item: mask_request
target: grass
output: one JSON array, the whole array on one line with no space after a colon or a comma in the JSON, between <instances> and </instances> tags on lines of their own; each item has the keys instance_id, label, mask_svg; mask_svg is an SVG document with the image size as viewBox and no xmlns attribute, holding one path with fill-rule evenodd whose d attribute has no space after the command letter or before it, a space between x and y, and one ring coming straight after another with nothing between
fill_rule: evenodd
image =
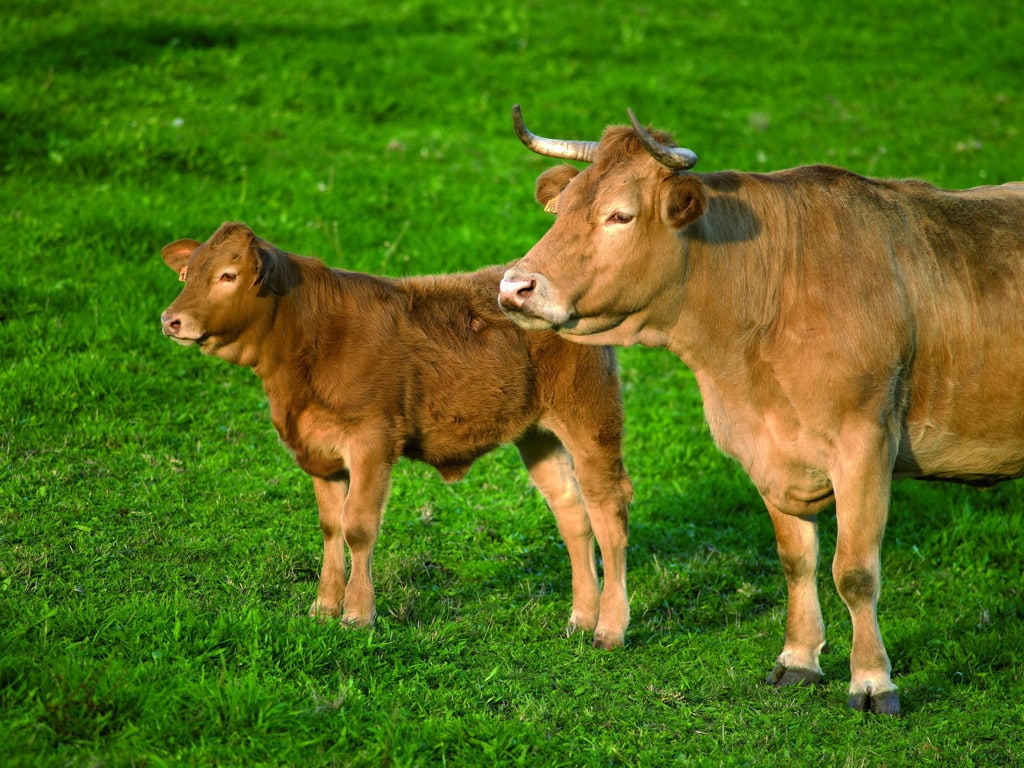
<instances>
[{"instance_id":1,"label":"grass","mask_svg":"<svg viewBox=\"0 0 1024 768\"><path fill-rule=\"evenodd\" d=\"M1019 90L1024 26L1015 4L741 2L680 6L522 2L369 4L317 0L286 8L271 2L9 0L0 26L0 517L0 762L9 766L180 765L439 765L622 766L805 764L856 766L1018 764L1024 754L1023 507L1018 483L982 493L952 486L897 483L885 551L881 620L906 714L891 720L845 710L850 622L826 574L820 580L832 652L823 659L827 682L817 688L776 692L761 683L781 645L785 593L768 518L746 477L710 444L691 374L666 352L632 349L620 353L627 417L626 461L637 488L630 547L631 629L622 652L597 653L582 636L561 635L569 607L568 563L553 524L510 449L490 454L456 487L421 465L400 464L375 563L380 620L370 631L348 631L303 617L315 590L321 548L310 483L279 444L253 374L182 350L160 337L157 318L179 287L158 256L161 245L183 236L205 238L224 220L243 220L279 246L352 268L393 275L463 270L517 258L541 235L550 219L532 201L533 180L550 163L523 150L511 133L510 107L520 101L529 125L543 135L596 139L604 125L624 121L627 106L699 153L702 169L768 170L822 160L874 175L921 177L952 188L1024 178ZM825 559L835 533L825 524Z\"/></svg>"}]
</instances>

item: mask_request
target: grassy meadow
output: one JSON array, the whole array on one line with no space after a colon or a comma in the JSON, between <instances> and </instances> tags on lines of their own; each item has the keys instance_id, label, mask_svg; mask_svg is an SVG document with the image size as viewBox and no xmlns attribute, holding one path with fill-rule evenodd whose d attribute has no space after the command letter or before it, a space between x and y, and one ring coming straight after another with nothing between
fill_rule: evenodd
<instances>
[{"instance_id":1,"label":"grassy meadow","mask_svg":"<svg viewBox=\"0 0 1024 768\"><path fill-rule=\"evenodd\" d=\"M569 611L569 563L553 521L510 447L489 454L456 486L422 465L400 462L375 559L379 619L372 630L348 630L304 616L315 592L322 546L311 485L279 442L254 374L176 346L160 334L159 315L180 289L159 248L180 237L204 239L223 221L239 219L282 248L349 268L394 276L467 270L518 258L551 221L533 201L533 180L552 163L523 149L511 131L511 106L520 102L528 125L540 135L597 140L605 125L625 122L627 108L699 153L699 169L771 170L822 161L870 175L923 178L949 188L1024 179L1024 19L1016 2L748 2L613 3L486 0L480 3L227 0L6 0L0 20L0 751L2 766L672 766L677 765L1012 766L1024 761L1024 500L1019 482L982 492L949 485L897 482L885 546L880 620L905 714L877 718L846 709L851 622L828 574L835 520L825 515L821 591L831 650L820 687L776 691L762 682L781 647L787 601L769 520L750 481L710 441L691 374L664 350L619 350L627 418L625 460L636 487L629 553L632 623L624 650L601 652L563 630Z\"/></svg>"}]
</instances>

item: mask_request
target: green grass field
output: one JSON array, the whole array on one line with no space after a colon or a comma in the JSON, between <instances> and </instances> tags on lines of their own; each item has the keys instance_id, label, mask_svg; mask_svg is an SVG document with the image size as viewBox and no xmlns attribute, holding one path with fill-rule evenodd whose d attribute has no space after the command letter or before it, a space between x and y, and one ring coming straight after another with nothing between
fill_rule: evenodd
<instances>
[{"instance_id":1,"label":"green grass field","mask_svg":"<svg viewBox=\"0 0 1024 768\"><path fill-rule=\"evenodd\" d=\"M596 139L607 124L625 122L627 106L701 155L699 169L773 170L811 162L835 163L869 175L923 178L949 188L1024 179L1024 20L1016 3L755 3L603 4L525 0L474 3L227 0L6 0L0 20L0 753L3 766L670 766L675 765L1012 766L1024 761L1024 501L1019 483L981 492L953 486L897 483L885 549L880 618L905 712L899 719L867 716L845 709L851 622L827 575L835 526L825 519L821 590L831 649L820 687L777 691L762 682L782 644L786 594L768 516L744 473L712 446L690 372L665 351L620 351L627 419L625 460L636 487L629 554L632 621L626 649L602 653L562 631L569 612L569 564L551 517L509 447L489 455L452 487L423 465L400 463L374 564L380 617L373 630L353 631L304 617L316 590L321 544L311 484L278 441L256 377L162 338L158 317L180 288L158 251L177 237L205 238L224 220L242 220L280 247L353 269L396 275L464 270L519 258L545 230L550 219L533 201L533 181L551 162L527 152L511 132L511 105L520 102L529 125L541 135Z\"/></svg>"}]
</instances>

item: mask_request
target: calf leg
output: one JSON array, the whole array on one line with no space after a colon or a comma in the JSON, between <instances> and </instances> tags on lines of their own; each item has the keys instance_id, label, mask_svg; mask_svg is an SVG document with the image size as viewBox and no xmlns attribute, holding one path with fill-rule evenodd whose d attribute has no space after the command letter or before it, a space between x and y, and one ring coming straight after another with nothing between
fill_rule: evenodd
<instances>
[{"instance_id":1,"label":"calf leg","mask_svg":"<svg viewBox=\"0 0 1024 768\"><path fill-rule=\"evenodd\" d=\"M330 480L314 477L313 482L317 502L324 549L323 562L316 599L309 609L310 616L340 616L345 597L345 562L344 541L342 535L342 514L348 489L348 479L344 478Z\"/></svg>"},{"instance_id":2,"label":"calf leg","mask_svg":"<svg viewBox=\"0 0 1024 768\"><path fill-rule=\"evenodd\" d=\"M589 591L583 586L582 569L574 560L574 619L581 628L594 628L594 646L607 649L622 646L629 621L629 610L626 583L626 563L628 507L632 497L632 486L622 465L618 442L605 435L605 443L597 442L601 431L596 424L585 424L581 422L579 428L571 431L560 426L561 439L540 432L537 439L553 441L562 453L567 449L570 455L560 459L561 472L575 476L575 482L562 481L567 494L572 489L572 505L558 506L548 498L565 536L586 531L587 550L590 566L588 571ZM593 537L600 547L604 577L603 590L596 592L596 569L593 565ZM576 570L581 572L580 585L581 599L576 598ZM586 612L576 612L585 605L591 601ZM582 564L582 552L578 557Z\"/></svg>"},{"instance_id":3,"label":"calf leg","mask_svg":"<svg viewBox=\"0 0 1024 768\"><path fill-rule=\"evenodd\" d=\"M350 487L344 503L341 519L341 530L351 558L351 571L344 595L344 613L342 618L345 623L359 626L371 624L375 616L375 599L371 570L373 549L377 538L388 493L390 477L390 462L376 458L371 455L350 456Z\"/></svg>"},{"instance_id":4,"label":"calf leg","mask_svg":"<svg viewBox=\"0 0 1024 768\"><path fill-rule=\"evenodd\" d=\"M780 686L816 683L823 677L818 657L825 645L824 625L819 604L816 581L819 549L817 517L796 517L782 513L765 499L775 530L778 552L786 578L788 594L788 607L784 646L768 679L769 684Z\"/></svg>"},{"instance_id":5,"label":"calf leg","mask_svg":"<svg viewBox=\"0 0 1024 768\"><path fill-rule=\"evenodd\" d=\"M569 630L593 630L597 625L600 606L600 591L594 554L594 538L583 500L574 478L571 458L556 436L546 432L533 431L516 443L517 447L534 484L545 498L555 518L569 555L572 581L572 608L569 621Z\"/></svg>"},{"instance_id":6,"label":"calf leg","mask_svg":"<svg viewBox=\"0 0 1024 768\"><path fill-rule=\"evenodd\" d=\"M847 436L840 442L842 454L834 482L836 496L837 542L832 571L837 588L851 615L853 633L851 660L850 706L859 710L890 714L899 713L898 692L890 677L891 668L878 625L877 612L881 575L880 552L890 500L893 443L879 428L869 428Z\"/></svg>"},{"instance_id":7,"label":"calf leg","mask_svg":"<svg viewBox=\"0 0 1024 768\"><path fill-rule=\"evenodd\" d=\"M604 579L598 624L594 636L594 646L607 649L622 646L630 615L626 584L628 532L628 509L632 496L632 485L623 467L617 450L613 453L596 445L592 451L574 445L570 450L573 456L576 478L583 495L592 528L601 552Z\"/></svg>"}]
</instances>

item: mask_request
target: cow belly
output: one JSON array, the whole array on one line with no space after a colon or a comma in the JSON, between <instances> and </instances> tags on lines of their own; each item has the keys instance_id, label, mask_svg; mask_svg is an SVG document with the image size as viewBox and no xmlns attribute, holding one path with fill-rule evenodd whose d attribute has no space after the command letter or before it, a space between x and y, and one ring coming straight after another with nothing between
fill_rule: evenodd
<instances>
[{"instance_id":1,"label":"cow belly","mask_svg":"<svg viewBox=\"0 0 1024 768\"><path fill-rule=\"evenodd\" d=\"M922 427L912 438L910 432L905 437L893 472L896 477L943 480L984 486L1024 476L1024 438L967 438Z\"/></svg>"},{"instance_id":2,"label":"cow belly","mask_svg":"<svg viewBox=\"0 0 1024 768\"><path fill-rule=\"evenodd\" d=\"M423 365L417 378L417 391L404 408L407 432L402 454L433 466L449 481L461 479L475 460L498 446L514 441L536 422L539 415L532 383L537 373L507 337L490 336L494 344L464 349L443 364Z\"/></svg>"},{"instance_id":3,"label":"cow belly","mask_svg":"<svg viewBox=\"0 0 1024 768\"><path fill-rule=\"evenodd\" d=\"M445 480L450 482L462 479L476 459L502 445L516 440L534 423L535 417L525 407L517 412L513 410L500 415L486 410L476 413L467 413L457 417L429 422L421 428L417 435L407 440L401 452L407 457L424 462L436 468Z\"/></svg>"}]
</instances>

